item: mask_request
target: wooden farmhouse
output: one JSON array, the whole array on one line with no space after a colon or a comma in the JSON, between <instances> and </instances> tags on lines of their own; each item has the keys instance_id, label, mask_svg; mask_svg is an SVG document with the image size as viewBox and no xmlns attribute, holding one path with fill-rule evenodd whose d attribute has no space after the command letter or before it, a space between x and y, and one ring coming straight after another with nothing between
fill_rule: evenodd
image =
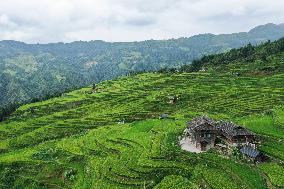
<instances>
[{"instance_id":1,"label":"wooden farmhouse","mask_svg":"<svg viewBox=\"0 0 284 189\"><path fill-rule=\"evenodd\" d=\"M216 122L210 118L206 116L201 116L203 117L198 117L187 123L186 135L195 146L197 148L201 150L201 151L205 151L216 146L216 141L220 141L224 144L221 145L227 147L234 146L238 147L242 146L247 145L255 149L255 134L248 130L244 128L233 123L224 121Z\"/></svg>"}]
</instances>

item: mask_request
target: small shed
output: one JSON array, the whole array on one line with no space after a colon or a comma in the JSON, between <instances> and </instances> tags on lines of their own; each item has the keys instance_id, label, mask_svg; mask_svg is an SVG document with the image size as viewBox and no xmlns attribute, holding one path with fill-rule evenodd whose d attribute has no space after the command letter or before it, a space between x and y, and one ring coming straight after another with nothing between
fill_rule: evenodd
<instances>
[{"instance_id":1,"label":"small shed","mask_svg":"<svg viewBox=\"0 0 284 189\"><path fill-rule=\"evenodd\" d=\"M262 153L256 149L253 148L249 146L243 146L240 150L241 153L245 155L249 158L255 161L260 162L266 161L269 158Z\"/></svg>"},{"instance_id":2,"label":"small shed","mask_svg":"<svg viewBox=\"0 0 284 189\"><path fill-rule=\"evenodd\" d=\"M97 93L98 90L96 84L93 84L92 87L92 93Z\"/></svg>"},{"instance_id":3,"label":"small shed","mask_svg":"<svg viewBox=\"0 0 284 189\"><path fill-rule=\"evenodd\" d=\"M176 96L170 96L168 97L169 99L169 103L172 104L176 104L176 103L178 99L178 97Z\"/></svg>"},{"instance_id":4,"label":"small shed","mask_svg":"<svg viewBox=\"0 0 284 189\"><path fill-rule=\"evenodd\" d=\"M161 114L159 118L160 119L165 119L169 118L169 115L167 114Z\"/></svg>"}]
</instances>

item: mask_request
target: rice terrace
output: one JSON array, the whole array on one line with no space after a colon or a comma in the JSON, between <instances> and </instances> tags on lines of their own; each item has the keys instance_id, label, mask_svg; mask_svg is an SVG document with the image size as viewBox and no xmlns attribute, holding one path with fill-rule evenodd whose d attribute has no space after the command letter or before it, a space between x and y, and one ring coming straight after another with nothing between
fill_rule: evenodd
<instances>
[{"instance_id":1,"label":"rice terrace","mask_svg":"<svg viewBox=\"0 0 284 189\"><path fill-rule=\"evenodd\" d=\"M268 43L255 48L250 46L222 54L203 58L188 67L182 67L179 71L173 70L136 74L102 82L96 85L73 91L54 98L21 106L8 118L0 123L0 188L254 188L284 188L284 87L283 83L284 79L283 39L276 42ZM249 132L254 133L257 141L257 150L269 157L265 161L259 162L240 152L237 146L231 148L231 153L224 153L216 148L211 148L201 153L194 153L182 150L179 142L182 137L189 121L202 115L206 115L215 120L223 120L240 125ZM258 53L272 49L276 49L269 56L259 58ZM227 58L246 51L251 48L253 49L250 53L240 58ZM230 59L229 63L223 65L215 66L213 62L217 60L224 61ZM204 67L199 71L189 71L195 64ZM169 101L170 96L176 96L174 103Z\"/></svg>"}]
</instances>

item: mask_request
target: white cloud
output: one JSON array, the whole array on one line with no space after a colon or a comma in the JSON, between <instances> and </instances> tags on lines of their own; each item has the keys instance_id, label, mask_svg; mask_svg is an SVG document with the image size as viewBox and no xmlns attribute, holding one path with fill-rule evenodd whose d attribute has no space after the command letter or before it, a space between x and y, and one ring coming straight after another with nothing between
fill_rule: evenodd
<instances>
[{"instance_id":1,"label":"white cloud","mask_svg":"<svg viewBox=\"0 0 284 189\"><path fill-rule=\"evenodd\" d=\"M278 0L201 0L96 0L27 0L23 1L19 0L0 0L0 40L7 39L19 40L31 43L41 42L42 43L62 41L85 40L93 40L100 39L108 41L132 41L137 40L174 38L202 33L228 33L242 31L246 31L257 25L264 24L269 22L280 23L284 22L284 1Z\"/></svg>"}]
</instances>

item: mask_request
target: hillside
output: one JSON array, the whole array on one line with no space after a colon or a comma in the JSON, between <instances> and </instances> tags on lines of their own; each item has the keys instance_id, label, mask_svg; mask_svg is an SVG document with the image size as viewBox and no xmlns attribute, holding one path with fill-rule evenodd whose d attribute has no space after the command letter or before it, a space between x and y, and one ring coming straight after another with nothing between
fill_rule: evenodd
<instances>
[{"instance_id":1,"label":"hillside","mask_svg":"<svg viewBox=\"0 0 284 189\"><path fill-rule=\"evenodd\" d=\"M0 41L0 107L11 107L11 104L16 104L25 102L29 102L34 99L45 99L45 97L59 94L67 90L83 87L92 83L115 78L118 76L133 72L148 70L158 70L166 67L178 67L185 64L189 64L193 60L202 57L203 55L219 53L243 46L249 43L256 44L270 40L272 41L284 36L284 29L283 25L268 24L267 25L259 26L248 32L221 35L205 34L195 36L187 38L164 40L152 40L140 42L122 42L112 43L101 41L93 41L87 42L79 41L71 43L37 44L29 44L13 41Z\"/></svg>"},{"instance_id":2,"label":"hillside","mask_svg":"<svg viewBox=\"0 0 284 189\"><path fill-rule=\"evenodd\" d=\"M157 73L145 73L102 82L97 85L98 93L91 93L91 87L84 88L44 101L21 106L10 118L0 124L0 188L135 188L200 188L252 188L284 188L284 146L283 142L284 138L284 74L283 70L284 60L283 50L256 58L251 62L244 57L238 62L236 58L234 63L223 65L224 69L205 66L205 70L197 72ZM178 140L186 126L185 123L196 116L205 114L216 119L230 120L242 125L256 133L261 141L260 150L271 157L269 162L257 164L244 160L237 155L229 157L221 155L214 150L199 154L192 153L181 150L178 144ZM267 43L251 54L257 54L259 50L281 44L280 40L275 43ZM168 103L168 97L174 95L180 97L175 105ZM160 115L165 113L169 115L170 119L159 119ZM269 70L270 66L278 69L273 71ZM257 67L262 72L254 72ZM240 74L234 74L236 68ZM212 60L220 55L212 56ZM241 53L241 49L235 51Z\"/></svg>"},{"instance_id":3,"label":"hillside","mask_svg":"<svg viewBox=\"0 0 284 189\"><path fill-rule=\"evenodd\" d=\"M227 52L215 55L208 55L201 58L202 59L195 60L189 65L185 65L178 69L180 71L184 71L188 72L209 70L214 71L221 73L229 73L237 75L251 75L271 74L280 72L284 71L283 59L282 57L284 49L284 37L274 42L269 41L263 44L256 46L249 44L239 49L233 49ZM160 71L173 71L176 69L164 69Z\"/></svg>"}]
</instances>

